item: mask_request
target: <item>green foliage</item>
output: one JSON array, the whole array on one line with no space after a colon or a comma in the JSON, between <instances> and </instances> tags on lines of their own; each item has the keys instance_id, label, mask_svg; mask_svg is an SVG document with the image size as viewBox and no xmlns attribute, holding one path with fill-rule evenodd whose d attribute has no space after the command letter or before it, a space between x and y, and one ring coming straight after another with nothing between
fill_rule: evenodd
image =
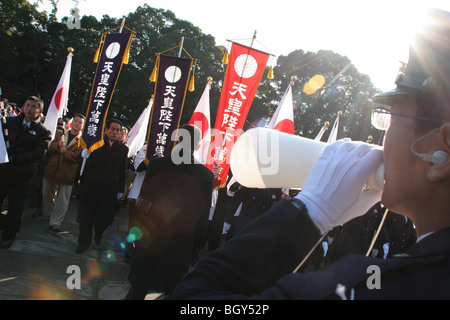
<instances>
[{"instance_id":1,"label":"green foliage","mask_svg":"<svg viewBox=\"0 0 450 320\"><path fill-rule=\"evenodd\" d=\"M93 60L102 33L121 25L122 19L105 16L99 22L94 16L82 16L80 29L68 29L66 16L61 22L56 21L57 0L50 0L54 10L49 14L37 11L37 5L25 0L0 0L0 39L2 46L0 53L0 85L6 98L20 105L25 97L32 94L41 96L47 108L57 85L66 60L68 46L74 48L69 98L69 115L80 112L85 114L96 66ZM338 111L343 111L338 138L347 137L365 141L370 133L374 136L374 142L378 141L380 133L371 128L369 116L372 103L369 98L377 92L367 76L359 73L349 59L331 51L307 52L297 50L285 56L278 56L274 80L263 78L247 118L247 124L259 118L271 118L293 75L298 78L293 87L295 125L296 133L306 137L314 138L326 120L333 123ZM120 117L126 126L132 126L146 106L154 91L154 84L149 81L156 59L156 54L177 46L184 37L183 48L197 61L195 71L195 92L187 92L181 124L188 122L200 98L209 76L214 79L210 97L211 101L211 121L214 126L226 66L221 63L225 48L216 44L213 36L205 33L190 22L178 19L172 11L152 8L146 4L127 15L125 25L136 32L130 51L129 64L123 66L109 110L109 116ZM312 95L303 93L303 85L315 74L323 75L326 80L325 86ZM337 75L350 64L348 68L338 78ZM178 48L169 54L178 55ZM182 57L188 57L184 51Z\"/></svg>"},{"instance_id":2,"label":"green foliage","mask_svg":"<svg viewBox=\"0 0 450 320\"><path fill-rule=\"evenodd\" d=\"M338 138L349 137L355 140L366 140L370 134L377 140L380 136L380 132L370 127L370 110L373 106L373 102L369 99L377 92L367 76L359 73L347 57L342 56L331 51L320 51L316 53L297 50L285 56L278 57L277 65L274 69L276 79L272 80L263 79L248 118L249 122L260 117L271 117L275 111L279 103L293 76L298 77L293 86L294 114L295 133L305 137L314 138L327 120L330 124L330 129L334 122L340 110L343 114L340 120ZM324 86L313 94L309 95L303 91L303 86L315 75L323 75L326 81ZM330 130L321 138L325 140Z\"/></svg>"}]
</instances>

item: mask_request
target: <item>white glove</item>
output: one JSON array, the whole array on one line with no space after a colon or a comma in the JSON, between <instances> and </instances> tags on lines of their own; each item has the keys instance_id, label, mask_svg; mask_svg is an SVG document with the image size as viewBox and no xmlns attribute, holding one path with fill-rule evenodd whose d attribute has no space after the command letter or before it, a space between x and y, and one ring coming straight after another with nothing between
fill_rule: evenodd
<instances>
[{"instance_id":1,"label":"white glove","mask_svg":"<svg viewBox=\"0 0 450 320\"><path fill-rule=\"evenodd\" d=\"M386 259L389 252L389 243L385 243L384 245L383 243L383 259Z\"/></svg>"},{"instance_id":2,"label":"white glove","mask_svg":"<svg viewBox=\"0 0 450 320\"><path fill-rule=\"evenodd\" d=\"M89 159L90 154L88 153L88 149L83 149L81 153L81 155L82 157L87 159L88 157Z\"/></svg>"},{"instance_id":3,"label":"white glove","mask_svg":"<svg viewBox=\"0 0 450 320\"><path fill-rule=\"evenodd\" d=\"M365 214L376 203L381 200L381 191L371 190L363 190L370 176L383 162L382 150L379 146L358 142L351 142L348 138L336 142L326 147L305 182L301 192L296 197L306 205L310 218L322 233L326 232L354 218Z\"/></svg>"}]
</instances>

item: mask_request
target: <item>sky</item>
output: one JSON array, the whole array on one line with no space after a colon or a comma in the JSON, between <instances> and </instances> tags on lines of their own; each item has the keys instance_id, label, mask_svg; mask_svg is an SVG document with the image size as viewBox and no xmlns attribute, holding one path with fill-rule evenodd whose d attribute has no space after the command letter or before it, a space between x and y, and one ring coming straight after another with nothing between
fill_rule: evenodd
<instances>
[{"instance_id":1,"label":"sky","mask_svg":"<svg viewBox=\"0 0 450 320\"><path fill-rule=\"evenodd\" d=\"M229 0L223 1L201 0L154 0L150 1L140 0L78 0L59 0L57 17L70 16L71 8L77 7L81 15L94 15L100 20L104 14L117 18L121 18L146 3L151 7L174 11L177 18L188 21L216 39L216 44L229 47L229 40L248 45L256 32L254 47L277 56L286 55L297 49L314 52L321 50L331 50L349 58L360 72L369 76L376 87L382 90L394 89L394 82L400 66L400 61L408 62L408 47L414 33L420 30L418 22L428 6L450 11L450 0L342 0L338 1L334 0L307 1L303 0L278 0L274 1L262 0ZM51 11L50 1L44 0L39 9Z\"/></svg>"}]
</instances>

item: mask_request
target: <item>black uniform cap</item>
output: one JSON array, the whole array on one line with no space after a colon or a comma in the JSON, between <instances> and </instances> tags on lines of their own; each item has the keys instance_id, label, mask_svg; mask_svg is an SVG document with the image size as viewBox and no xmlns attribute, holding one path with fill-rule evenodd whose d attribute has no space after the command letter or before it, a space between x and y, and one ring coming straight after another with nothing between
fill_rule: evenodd
<instances>
[{"instance_id":1,"label":"black uniform cap","mask_svg":"<svg viewBox=\"0 0 450 320\"><path fill-rule=\"evenodd\" d=\"M424 27L424 31L419 33L415 37L415 42L409 46L409 61L397 77L395 83L397 87L391 91L380 93L372 97L372 100L381 104L390 105L394 99L409 96L415 96L420 95L426 98L435 99L448 99L448 95L450 91L450 12L437 9L431 9L428 13L428 23Z\"/></svg>"}]
</instances>

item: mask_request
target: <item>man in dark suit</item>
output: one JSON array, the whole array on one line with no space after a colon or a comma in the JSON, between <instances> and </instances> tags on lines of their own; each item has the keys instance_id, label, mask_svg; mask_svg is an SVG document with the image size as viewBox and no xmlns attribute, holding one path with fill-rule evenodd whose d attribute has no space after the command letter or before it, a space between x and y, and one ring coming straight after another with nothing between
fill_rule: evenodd
<instances>
[{"instance_id":1,"label":"man in dark suit","mask_svg":"<svg viewBox=\"0 0 450 320\"><path fill-rule=\"evenodd\" d=\"M197 256L206 242L206 235L213 188L213 173L203 165L195 162L193 154L200 140L201 134L200 130L192 125L185 125L178 132L184 132L182 141L174 147L171 157L154 158L150 161L137 203L137 224L143 235L141 239L135 242L136 246L132 256L131 266L128 278L131 287L126 299L144 299L149 290L167 294L171 292L181 278L197 260ZM180 159L188 160L180 163Z\"/></svg>"},{"instance_id":2,"label":"man in dark suit","mask_svg":"<svg viewBox=\"0 0 450 320\"><path fill-rule=\"evenodd\" d=\"M411 46L408 64L396 80L397 89L376 95L372 100L392 107L384 110L373 110L372 124L381 129L388 129L383 152L375 146L359 142L341 140L327 146L308 177L300 193L294 198L282 201L260 217L252 221L235 237L202 259L180 283L169 298L174 299L373 299L450 299L450 205L449 201L450 185L450 13L435 9L430 11L430 24L424 27L423 33L417 34L415 44ZM380 199L388 209L408 217L414 222L419 239L403 256L384 260L358 255L347 255L322 272L296 273L297 266L329 230L367 212ZM369 177L383 162L384 157L385 184L383 192L366 188Z\"/></svg>"},{"instance_id":3,"label":"man in dark suit","mask_svg":"<svg viewBox=\"0 0 450 320\"><path fill-rule=\"evenodd\" d=\"M17 234L20 230L26 195L28 187L33 177L38 172L38 162L42 160L51 140L51 133L40 121L40 114L42 113L44 104L40 98L33 96L29 96L26 100L22 108L22 112L20 115L6 118L6 125L0 129L8 129L8 152L9 162L0 164L0 195L1 203L8 195L8 212L5 218L0 223L2 230L2 237L1 248L10 248Z\"/></svg>"},{"instance_id":4,"label":"man in dark suit","mask_svg":"<svg viewBox=\"0 0 450 320\"><path fill-rule=\"evenodd\" d=\"M227 221L233 221L227 233L227 239L229 239L237 233L246 225L261 215L272 207L277 202L282 199L282 189L268 189L248 188L242 185L236 192L233 197L233 206L230 206L231 211L228 212ZM237 210L236 205L241 207L237 216L235 215Z\"/></svg>"},{"instance_id":5,"label":"man in dark suit","mask_svg":"<svg viewBox=\"0 0 450 320\"><path fill-rule=\"evenodd\" d=\"M123 143L119 143L118 140L122 125L120 121L115 119L107 121L104 139L104 145L92 152L87 159L81 191L77 217L80 233L78 239L78 245L76 249L76 253L83 253L88 249L92 241L93 229L95 230L94 240L96 244L100 244L102 236L107 227L113 223L114 219L114 211L116 201L124 191L125 187L125 176L127 165L127 160L128 148Z\"/></svg>"},{"instance_id":6,"label":"man in dark suit","mask_svg":"<svg viewBox=\"0 0 450 320\"><path fill-rule=\"evenodd\" d=\"M326 260L327 264L332 263L349 254L366 254L371 245L374 235L380 226L385 209L380 202L375 205L365 214L359 217L353 219L344 224L336 234L331 245L329 247ZM382 258L382 245L388 242L386 230L384 222L381 231L377 239L377 243L374 246Z\"/></svg>"}]
</instances>

